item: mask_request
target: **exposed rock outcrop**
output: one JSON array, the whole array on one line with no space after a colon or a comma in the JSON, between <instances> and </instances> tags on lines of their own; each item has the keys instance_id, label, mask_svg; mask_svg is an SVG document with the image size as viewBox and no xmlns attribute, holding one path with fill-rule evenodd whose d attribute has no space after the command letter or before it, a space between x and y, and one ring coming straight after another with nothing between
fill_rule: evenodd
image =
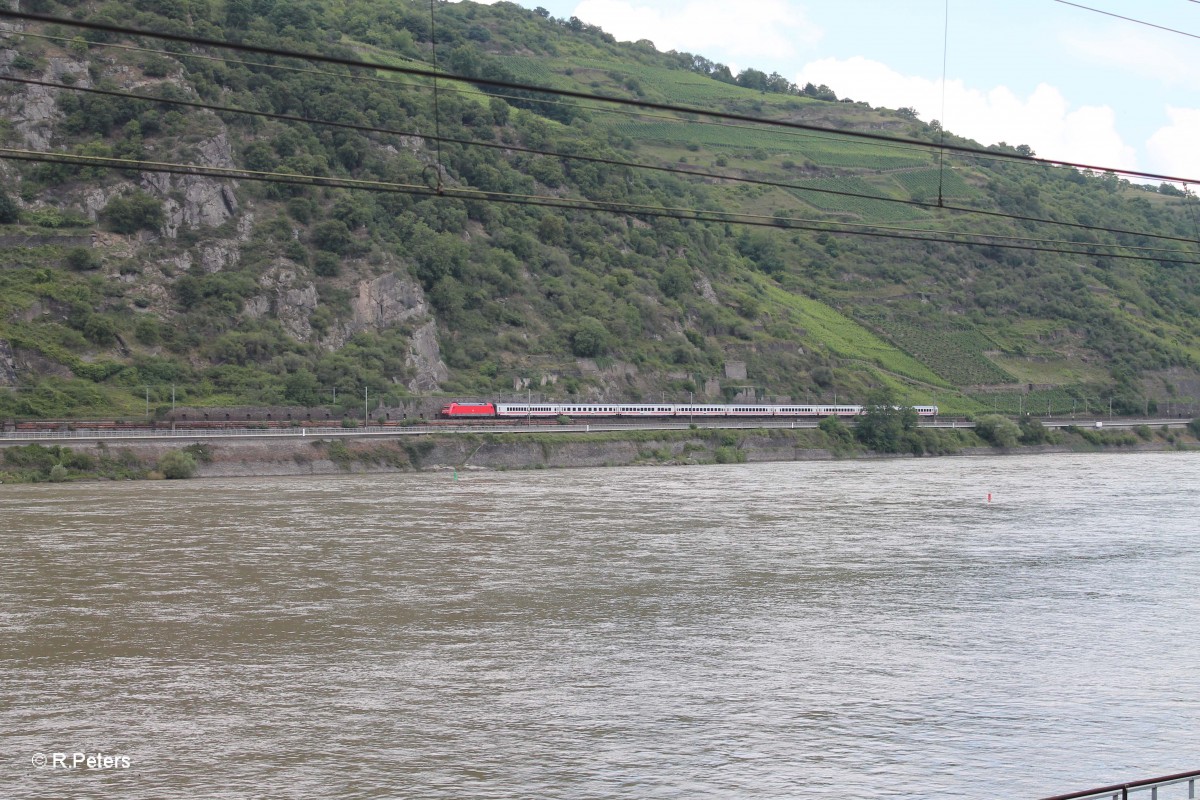
<instances>
[{"instance_id":1,"label":"exposed rock outcrop","mask_svg":"<svg viewBox=\"0 0 1200 800\"><path fill-rule=\"evenodd\" d=\"M199 262L202 269L207 273L214 273L233 268L239 263L241 254L239 245L236 241L222 240L216 240L206 243L199 247Z\"/></svg>"},{"instance_id":2,"label":"exposed rock outcrop","mask_svg":"<svg viewBox=\"0 0 1200 800\"><path fill-rule=\"evenodd\" d=\"M441 358L436 325L421 285L409 277L390 272L371 280L358 281L356 295L351 300L351 318L335 327L321 342L324 347L336 350L357 333L367 330L377 330L398 324L413 323L418 325L411 339L406 364L414 373L407 385L412 392L424 392L437 391L450 373Z\"/></svg>"},{"instance_id":3,"label":"exposed rock outcrop","mask_svg":"<svg viewBox=\"0 0 1200 800\"><path fill-rule=\"evenodd\" d=\"M52 125L61 115L57 106L58 91L47 87L30 85L13 85L16 91L0 100L0 113L11 122L27 147L42 150L50 149L53 133ZM47 82L62 83L65 76L76 85L90 88L91 82L86 63L73 58L50 57L46 71L39 78ZM7 74L11 72L11 64L18 54L15 49L0 50L0 72Z\"/></svg>"},{"instance_id":4,"label":"exposed rock outcrop","mask_svg":"<svg viewBox=\"0 0 1200 800\"><path fill-rule=\"evenodd\" d=\"M437 338L436 322L431 319L419 328L412 337L406 365L415 371L415 375L407 384L409 390L415 393L426 393L440 390L440 384L449 377L448 369L440 357L440 349Z\"/></svg>"},{"instance_id":5,"label":"exposed rock outcrop","mask_svg":"<svg viewBox=\"0 0 1200 800\"><path fill-rule=\"evenodd\" d=\"M0 340L0 386L9 387L16 385L17 379L15 357L9 343L5 340Z\"/></svg>"},{"instance_id":6,"label":"exposed rock outcrop","mask_svg":"<svg viewBox=\"0 0 1200 800\"><path fill-rule=\"evenodd\" d=\"M310 281L299 280L293 264L281 259L261 277L260 283L267 293L247 300L243 312L248 316L258 318L271 312L288 334L301 341L308 341L313 334L310 318L318 305L318 295L315 285Z\"/></svg>"},{"instance_id":7,"label":"exposed rock outcrop","mask_svg":"<svg viewBox=\"0 0 1200 800\"><path fill-rule=\"evenodd\" d=\"M58 113L54 90L39 86L25 86L22 91L15 92L0 102L0 110L5 118L11 121L14 129L20 137L25 147L37 150L48 150L53 136L52 123L58 117Z\"/></svg>"},{"instance_id":8,"label":"exposed rock outcrop","mask_svg":"<svg viewBox=\"0 0 1200 800\"><path fill-rule=\"evenodd\" d=\"M360 331L370 328L380 328L419 317L429 316L429 307L421 286L409 277L402 278L391 272L370 281L359 281L357 296L351 300L353 318L349 325L350 330L346 338Z\"/></svg>"},{"instance_id":9,"label":"exposed rock outcrop","mask_svg":"<svg viewBox=\"0 0 1200 800\"><path fill-rule=\"evenodd\" d=\"M163 232L169 238L175 238L181 227L217 227L235 215L239 206L234 190L236 183L202 176L143 173L140 178L144 186L164 199L164 219ZM215 136L197 145L196 163L206 166L233 167L234 163L226 132L222 131Z\"/></svg>"}]
</instances>

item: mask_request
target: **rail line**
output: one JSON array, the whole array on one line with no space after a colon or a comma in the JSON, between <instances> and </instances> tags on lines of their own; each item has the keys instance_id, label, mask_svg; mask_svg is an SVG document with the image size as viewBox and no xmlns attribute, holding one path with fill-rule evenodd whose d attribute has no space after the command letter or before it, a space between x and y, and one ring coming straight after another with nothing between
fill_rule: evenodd
<instances>
[{"instance_id":1,"label":"rail line","mask_svg":"<svg viewBox=\"0 0 1200 800\"><path fill-rule=\"evenodd\" d=\"M716 421L708 419L700 422L634 422L630 423L600 422L563 424L495 425L458 425L370 426L354 428L317 426L262 428L182 429L145 428L116 430L79 426L69 430L8 431L0 432L0 445L12 443L110 441L183 441L273 439L395 438L409 436L481 434L598 433L633 431L810 429L818 427L819 420L759 421ZM1095 427L1098 422L1105 428L1127 429L1143 425L1185 428L1188 420L1168 418L1120 420L1119 419L1040 419L1046 427ZM975 423L965 420L953 419L932 421L922 420L919 427L944 429L973 428Z\"/></svg>"}]
</instances>

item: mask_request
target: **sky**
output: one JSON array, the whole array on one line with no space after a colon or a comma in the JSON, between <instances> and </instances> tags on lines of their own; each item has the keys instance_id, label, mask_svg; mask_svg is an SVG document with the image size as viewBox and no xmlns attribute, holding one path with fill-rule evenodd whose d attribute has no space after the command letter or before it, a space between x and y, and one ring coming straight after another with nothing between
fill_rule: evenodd
<instances>
[{"instance_id":1,"label":"sky","mask_svg":"<svg viewBox=\"0 0 1200 800\"><path fill-rule=\"evenodd\" d=\"M1028 144L1038 155L1080 163L1176 176L1200 184L1200 1L1175 0L1077 0L1082 5L1181 31L1172 33L1050 0L517 0L524 7L542 6L557 18L579 17L624 41L651 40L660 51L683 50L729 65L735 72L749 67L779 74L796 83L826 84L840 96L891 108L914 107L923 121L940 120L948 131L984 143Z\"/></svg>"}]
</instances>

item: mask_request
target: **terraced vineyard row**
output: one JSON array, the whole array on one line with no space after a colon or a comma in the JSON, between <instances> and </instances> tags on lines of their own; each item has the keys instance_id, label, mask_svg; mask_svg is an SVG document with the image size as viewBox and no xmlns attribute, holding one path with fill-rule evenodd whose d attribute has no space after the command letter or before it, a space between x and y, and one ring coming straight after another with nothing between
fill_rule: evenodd
<instances>
[{"instance_id":1,"label":"terraced vineyard row","mask_svg":"<svg viewBox=\"0 0 1200 800\"><path fill-rule=\"evenodd\" d=\"M938 169L929 169L896 173L892 176L913 198L934 200L938 196L939 174ZM944 197L968 197L974 193L964 179L954 170L946 169L942 176L942 193Z\"/></svg>"},{"instance_id":2,"label":"terraced vineyard row","mask_svg":"<svg viewBox=\"0 0 1200 800\"><path fill-rule=\"evenodd\" d=\"M911 206L866 198L844 196L811 191L791 190L792 194L801 200L822 210L835 213L853 214L864 221L877 222L899 222L921 217L924 213L919 209ZM801 182L811 188L880 196L880 188L860 178L850 176L806 181Z\"/></svg>"},{"instance_id":3,"label":"terraced vineyard row","mask_svg":"<svg viewBox=\"0 0 1200 800\"><path fill-rule=\"evenodd\" d=\"M768 286L765 291L770 299L791 310L798 316L797 322L809 332L814 340L823 342L841 356L877 364L885 370L923 382L942 386L945 382L923 364L871 332L856 322L817 300L791 293L779 288Z\"/></svg>"},{"instance_id":4,"label":"terraced vineyard row","mask_svg":"<svg viewBox=\"0 0 1200 800\"><path fill-rule=\"evenodd\" d=\"M1075 413L1082 417L1084 413L1084 402L1075 399L1064 388L1034 390L1026 393L1016 392L983 393L967 395L983 407L982 414L988 412L1012 415L1023 414L1036 417L1044 417L1048 412L1053 416L1069 416L1074 408ZM1101 404L1097 401L1089 404L1088 409L1093 415L1101 410Z\"/></svg>"},{"instance_id":5,"label":"terraced vineyard row","mask_svg":"<svg viewBox=\"0 0 1200 800\"><path fill-rule=\"evenodd\" d=\"M622 121L613 125L617 132L634 140L651 141L682 147L693 145L715 149L760 150L766 153L799 159L807 159L821 166L861 169L880 170L927 166L930 159L925 155L854 142L840 142L792 134L780 131L723 125L698 124L686 121L675 122L648 120L643 122Z\"/></svg>"},{"instance_id":6,"label":"terraced vineyard row","mask_svg":"<svg viewBox=\"0 0 1200 800\"><path fill-rule=\"evenodd\" d=\"M904 322L888 321L885 327L892 340L943 378L957 385L979 385L1013 383L1016 378L993 363L983 354L995 345L974 328L932 328Z\"/></svg>"},{"instance_id":7,"label":"terraced vineyard row","mask_svg":"<svg viewBox=\"0 0 1200 800\"><path fill-rule=\"evenodd\" d=\"M538 59L515 57L499 59L503 67L507 69L519 82L554 88L566 88L573 84L548 62Z\"/></svg>"}]
</instances>

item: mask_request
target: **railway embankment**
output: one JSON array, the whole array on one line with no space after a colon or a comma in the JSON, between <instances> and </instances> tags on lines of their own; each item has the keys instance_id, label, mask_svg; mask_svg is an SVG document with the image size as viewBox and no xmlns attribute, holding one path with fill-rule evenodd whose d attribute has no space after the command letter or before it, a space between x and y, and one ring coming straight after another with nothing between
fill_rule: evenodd
<instances>
[{"instance_id":1,"label":"railway embankment","mask_svg":"<svg viewBox=\"0 0 1200 800\"><path fill-rule=\"evenodd\" d=\"M1090 431L1064 430L1051 443L1003 448L989 446L970 429L942 430L925 438L920 453L882 454L869 451L851 441L817 429L628 431L595 433L469 434L436 433L394 437L320 437L277 439L225 438L187 444L169 440L112 442L79 440L66 445L0 445L0 482L205 477L276 476L451 470L509 470L640 465L687 465L874 458L914 458L934 456L972 456L1092 451L1137 452L1200 449L1196 438L1177 429L1098 436Z\"/></svg>"}]
</instances>

